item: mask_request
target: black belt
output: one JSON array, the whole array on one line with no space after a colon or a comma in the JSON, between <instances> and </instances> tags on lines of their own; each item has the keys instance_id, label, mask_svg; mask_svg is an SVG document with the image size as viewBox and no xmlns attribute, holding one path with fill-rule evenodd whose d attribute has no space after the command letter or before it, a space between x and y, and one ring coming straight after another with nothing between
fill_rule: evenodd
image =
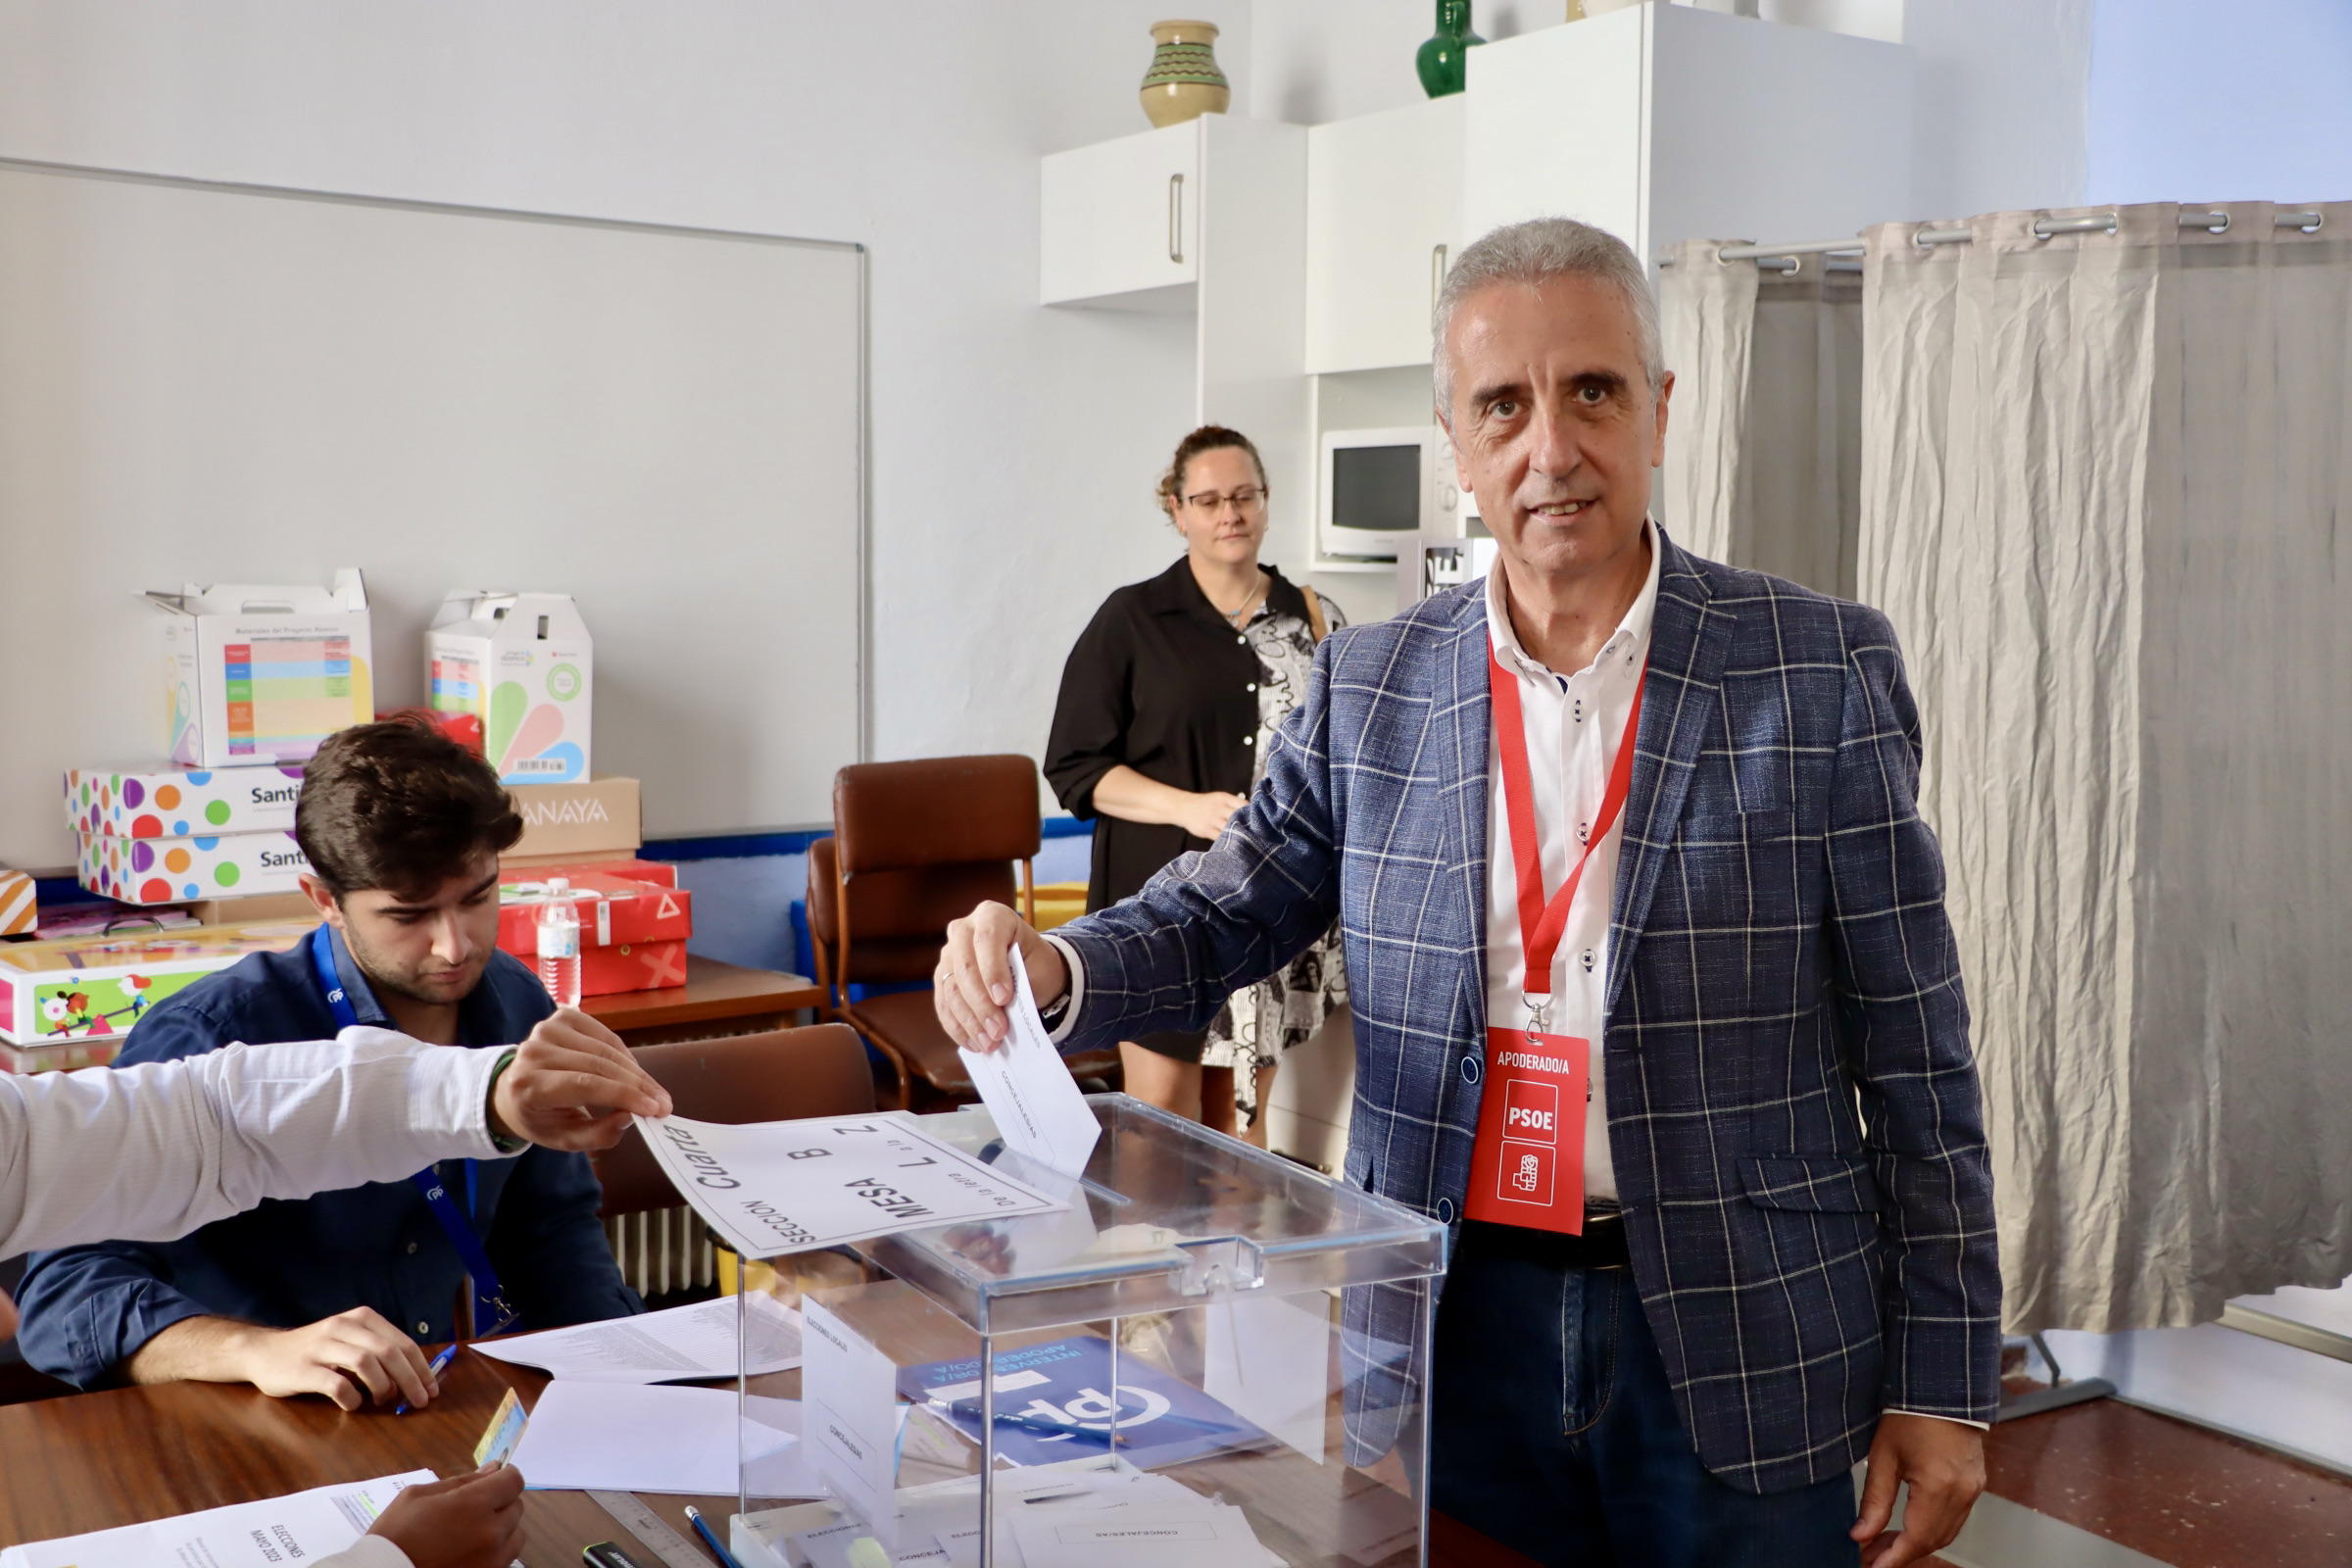
<instances>
[{"instance_id":1,"label":"black belt","mask_svg":"<svg viewBox=\"0 0 2352 1568\"><path fill-rule=\"evenodd\" d=\"M1461 1253L1520 1260L1554 1269L1601 1269L1630 1267L1630 1255L1622 1213L1589 1214L1581 1236L1473 1220L1462 1221L1458 1248Z\"/></svg>"}]
</instances>

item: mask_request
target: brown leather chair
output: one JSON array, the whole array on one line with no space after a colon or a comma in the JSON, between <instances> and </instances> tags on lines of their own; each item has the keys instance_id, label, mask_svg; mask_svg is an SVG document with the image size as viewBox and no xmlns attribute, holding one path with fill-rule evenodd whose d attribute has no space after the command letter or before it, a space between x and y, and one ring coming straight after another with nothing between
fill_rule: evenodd
<instances>
[{"instance_id":1,"label":"brown leather chair","mask_svg":"<svg viewBox=\"0 0 2352 1568\"><path fill-rule=\"evenodd\" d=\"M834 798L835 835L810 846L808 912L820 982L833 993L835 1013L870 1042L892 1067L896 1105L964 1102L976 1095L954 1044L937 1022L929 987L848 1001L849 986L929 982L949 924L987 899L1007 903L1034 919L1033 859L1041 843L1037 767L1026 756L995 755L852 765L837 773ZM1117 1058L1106 1053L1071 1060L1072 1071L1083 1077L1109 1071Z\"/></svg>"},{"instance_id":2,"label":"brown leather chair","mask_svg":"<svg viewBox=\"0 0 2352 1568\"><path fill-rule=\"evenodd\" d=\"M837 1022L770 1033L635 1048L636 1061L670 1093L677 1115L727 1125L821 1116L860 1114L875 1109L874 1084L864 1049L854 1030ZM683 1201L633 1126L612 1149L590 1156L605 1193L600 1214L606 1218L677 1206Z\"/></svg>"}]
</instances>

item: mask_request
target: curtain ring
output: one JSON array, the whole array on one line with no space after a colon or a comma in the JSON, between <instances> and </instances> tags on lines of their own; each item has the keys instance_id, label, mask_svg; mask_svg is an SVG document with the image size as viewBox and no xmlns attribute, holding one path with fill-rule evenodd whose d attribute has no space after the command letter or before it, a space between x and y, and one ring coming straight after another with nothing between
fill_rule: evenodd
<instances>
[{"instance_id":1,"label":"curtain ring","mask_svg":"<svg viewBox=\"0 0 2352 1568\"><path fill-rule=\"evenodd\" d=\"M2196 225L2209 234L2218 236L2226 233L2231 228L2232 216L2227 209L2214 209L2207 212L2206 217L2210 220L2216 218L2220 219L2218 224L2210 221Z\"/></svg>"}]
</instances>

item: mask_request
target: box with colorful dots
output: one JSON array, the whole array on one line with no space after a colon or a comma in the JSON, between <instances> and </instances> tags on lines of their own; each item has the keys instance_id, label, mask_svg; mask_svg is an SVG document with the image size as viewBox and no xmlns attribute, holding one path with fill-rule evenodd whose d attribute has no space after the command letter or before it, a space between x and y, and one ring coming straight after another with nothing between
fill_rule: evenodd
<instances>
[{"instance_id":1,"label":"box with colorful dots","mask_svg":"<svg viewBox=\"0 0 2352 1568\"><path fill-rule=\"evenodd\" d=\"M84 889L121 902L137 905L176 904L193 900L298 892L300 875L311 868L291 831L135 838L110 833L78 833L77 880Z\"/></svg>"},{"instance_id":2,"label":"box with colorful dots","mask_svg":"<svg viewBox=\"0 0 2352 1568\"><path fill-rule=\"evenodd\" d=\"M208 770L148 766L72 769L63 778L67 823L77 832L142 839L292 830L302 782L301 766L242 766Z\"/></svg>"}]
</instances>

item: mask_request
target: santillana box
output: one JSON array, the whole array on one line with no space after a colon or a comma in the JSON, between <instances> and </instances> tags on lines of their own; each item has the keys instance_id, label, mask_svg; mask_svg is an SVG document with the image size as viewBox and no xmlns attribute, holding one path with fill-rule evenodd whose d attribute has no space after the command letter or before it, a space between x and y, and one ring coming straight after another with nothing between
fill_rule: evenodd
<instances>
[{"instance_id":1,"label":"santillana box","mask_svg":"<svg viewBox=\"0 0 2352 1568\"><path fill-rule=\"evenodd\" d=\"M305 936L314 922L289 921L167 933L145 932L0 946L0 1041L18 1049L0 1054L0 1063L15 1071L102 1064L112 1056L112 1048L154 1004L255 952L284 950Z\"/></svg>"},{"instance_id":2,"label":"santillana box","mask_svg":"<svg viewBox=\"0 0 2352 1568\"><path fill-rule=\"evenodd\" d=\"M291 832L263 832L158 838L128 838L113 834L78 833L77 879L83 888L121 902L139 905L173 904L216 897L296 893L309 862Z\"/></svg>"},{"instance_id":3,"label":"santillana box","mask_svg":"<svg viewBox=\"0 0 2352 1568\"><path fill-rule=\"evenodd\" d=\"M147 594L156 611L164 662L168 753L172 760L200 768L303 761L330 733L372 718L370 624L365 586L357 568L343 568L328 587L225 584Z\"/></svg>"},{"instance_id":4,"label":"santillana box","mask_svg":"<svg viewBox=\"0 0 2352 1568\"><path fill-rule=\"evenodd\" d=\"M301 766L257 766L209 770L152 767L74 768L63 775L67 823L77 832L143 838L292 830L303 778Z\"/></svg>"},{"instance_id":5,"label":"santillana box","mask_svg":"<svg viewBox=\"0 0 2352 1568\"><path fill-rule=\"evenodd\" d=\"M477 715L482 725L484 754L506 784L586 782L591 767L592 640L569 595L461 590L448 594L426 637L427 705L438 713Z\"/></svg>"}]
</instances>

